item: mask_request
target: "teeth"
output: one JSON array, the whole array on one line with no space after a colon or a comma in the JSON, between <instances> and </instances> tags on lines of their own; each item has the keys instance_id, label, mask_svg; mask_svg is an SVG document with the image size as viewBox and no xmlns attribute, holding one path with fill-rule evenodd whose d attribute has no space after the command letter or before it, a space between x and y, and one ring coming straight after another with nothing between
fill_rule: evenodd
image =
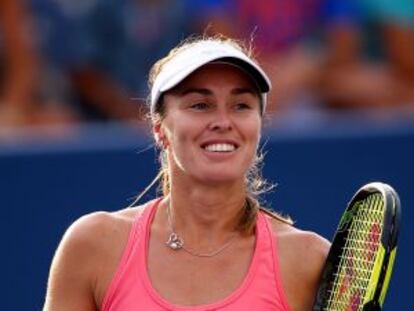
<instances>
[{"instance_id":1,"label":"teeth","mask_svg":"<svg viewBox=\"0 0 414 311\"><path fill-rule=\"evenodd\" d=\"M236 149L234 145L230 144L210 144L212 145L207 145L205 148L205 150L212 152L230 152L235 150Z\"/></svg>"}]
</instances>

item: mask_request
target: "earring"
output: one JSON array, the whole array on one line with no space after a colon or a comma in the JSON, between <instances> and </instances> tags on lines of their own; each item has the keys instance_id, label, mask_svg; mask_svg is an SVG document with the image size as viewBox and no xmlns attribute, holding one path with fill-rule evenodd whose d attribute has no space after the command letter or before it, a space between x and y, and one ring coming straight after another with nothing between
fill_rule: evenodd
<instances>
[{"instance_id":1,"label":"earring","mask_svg":"<svg viewBox=\"0 0 414 311\"><path fill-rule=\"evenodd\" d=\"M168 145L169 145L167 140L164 136L161 141L162 145L163 148L166 149L167 149Z\"/></svg>"},{"instance_id":2,"label":"earring","mask_svg":"<svg viewBox=\"0 0 414 311\"><path fill-rule=\"evenodd\" d=\"M166 149L168 146L168 142L164 135L158 134L157 133L156 140L157 144L163 149Z\"/></svg>"}]
</instances>

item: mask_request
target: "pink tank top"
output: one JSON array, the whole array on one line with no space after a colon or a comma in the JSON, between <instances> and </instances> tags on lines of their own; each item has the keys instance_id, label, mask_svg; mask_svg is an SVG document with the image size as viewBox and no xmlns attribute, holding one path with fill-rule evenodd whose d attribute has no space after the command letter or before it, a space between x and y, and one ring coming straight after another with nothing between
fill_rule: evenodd
<instances>
[{"instance_id":1,"label":"pink tank top","mask_svg":"<svg viewBox=\"0 0 414 311\"><path fill-rule=\"evenodd\" d=\"M147 271L147 249L149 238L150 226L160 199L147 202L144 212L134 221L127 244L116 272L103 300L101 311L191 311L211 311L215 310L230 311L258 310L263 311L290 311L282 286L276 250L277 240L272 237L270 226L265 215L259 213L256 229L256 245L250 266L244 280L235 291L225 298L210 304L194 306L182 306L174 305L165 300L152 286Z\"/></svg>"}]
</instances>

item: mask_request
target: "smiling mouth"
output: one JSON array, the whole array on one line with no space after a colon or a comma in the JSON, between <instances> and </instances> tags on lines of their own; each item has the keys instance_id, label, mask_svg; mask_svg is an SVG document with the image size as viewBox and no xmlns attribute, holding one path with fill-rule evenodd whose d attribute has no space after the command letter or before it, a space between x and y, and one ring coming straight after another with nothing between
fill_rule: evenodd
<instances>
[{"instance_id":1,"label":"smiling mouth","mask_svg":"<svg viewBox=\"0 0 414 311\"><path fill-rule=\"evenodd\" d=\"M202 146L203 149L210 152L230 152L234 151L238 148L236 145L227 143L218 143L216 144L208 144L204 146Z\"/></svg>"}]
</instances>

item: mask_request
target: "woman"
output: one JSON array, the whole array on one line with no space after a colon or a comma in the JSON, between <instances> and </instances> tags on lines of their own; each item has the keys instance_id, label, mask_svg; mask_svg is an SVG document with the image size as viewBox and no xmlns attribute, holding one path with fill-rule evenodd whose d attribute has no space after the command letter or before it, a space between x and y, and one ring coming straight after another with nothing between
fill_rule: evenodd
<instances>
[{"instance_id":1,"label":"woman","mask_svg":"<svg viewBox=\"0 0 414 311\"><path fill-rule=\"evenodd\" d=\"M266 95L271 86L266 75L245 50L232 40L224 38L205 38L187 42L170 52L168 56L156 63L150 73L151 94L149 102L155 139L161 150L164 196L140 206L111 213L100 212L85 216L73 224L65 235L52 264L45 307L46 311L75 310L100 310L104 311L153 310L310 310L321 270L330 244L315 234L295 229L288 220L260 209L255 196L263 182L254 174L263 116L266 106Z\"/></svg>"}]
</instances>

